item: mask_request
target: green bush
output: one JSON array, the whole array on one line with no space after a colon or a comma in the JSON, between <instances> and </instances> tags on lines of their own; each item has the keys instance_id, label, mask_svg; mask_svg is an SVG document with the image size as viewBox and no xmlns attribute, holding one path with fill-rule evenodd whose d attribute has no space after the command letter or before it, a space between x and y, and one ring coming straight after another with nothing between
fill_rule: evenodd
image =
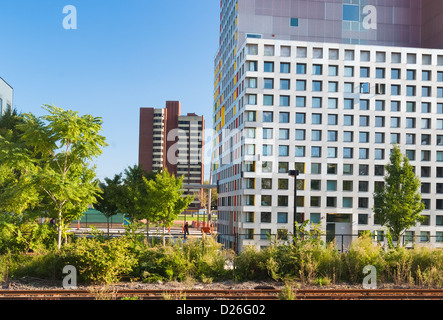
<instances>
[{"instance_id":1,"label":"green bush","mask_svg":"<svg viewBox=\"0 0 443 320\"><path fill-rule=\"evenodd\" d=\"M248 281L253 280L299 281L303 284L323 285L345 282L352 284L361 284L364 277L363 268L367 265L373 265L377 269L377 283L413 284L429 287L443 287L443 250L426 248L407 249L403 247L384 250L373 242L369 235L363 236L353 242L347 252L339 253L333 242L325 244L307 237L298 239L295 243L275 243L259 251L255 246L245 247L243 251L236 256L231 250L224 249L212 236L201 239L189 239L185 242L177 242L173 244L148 246L142 238L134 235L111 239L97 233L91 238L79 238L67 244L59 251L42 251L29 254L7 252L0 256L0 280L5 280L9 278L34 277L51 280L60 280L65 276L62 272L64 266L69 265L76 267L80 283L113 283L123 276L130 276L147 282L199 280L205 282L224 280ZM233 270L226 266L233 265Z\"/></svg>"},{"instance_id":2,"label":"green bush","mask_svg":"<svg viewBox=\"0 0 443 320\"><path fill-rule=\"evenodd\" d=\"M129 274L136 263L135 257L131 250L131 241L124 237L105 240L98 238L79 238L74 242L65 245L60 253L60 258L64 265L71 265L76 267L79 276L79 280L89 283L105 283L107 284L117 282L121 276Z\"/></svg>"},{"instance_id":3,"label":"green bush","mask_svg":"<svg viewBox=\"0 0 443 320\"><path fill-rule=\"evenodd\" d=\"M4 214L0 214L0 254L13 253L11 254L30 252L43 252L47 250L51 250L55 248L56 234L56 230L48 224L40 224L33 220L25 216L20 216L2 213Z\"/></svg>"},{"instance_id":4,"label":"green bush","mask_svg":"<svg viewBox=\"0 0 443 320\"><path fill-rule=\"evenodd\" d=\"M347 272L346 279L352 283L362 283L362 281L365 276L363 273L363 268L368 265L375 266L378 275L384 270L383 250L380 246L373 243L372 238L369 234L365 234L352 242L348 251L343 257L346 267Z\"/></svg>"}]
</instances>

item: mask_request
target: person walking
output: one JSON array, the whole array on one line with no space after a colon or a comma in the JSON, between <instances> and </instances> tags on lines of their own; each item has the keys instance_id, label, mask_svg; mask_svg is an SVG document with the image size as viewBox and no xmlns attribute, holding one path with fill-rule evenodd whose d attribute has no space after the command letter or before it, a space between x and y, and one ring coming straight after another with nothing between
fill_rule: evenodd
<instances>
[{"instance_id":1,"label":"person walking","mask_svg":"<svg viewBox=\"0 0 443 320\"><path fill-rule=\"evenodd\" d=\"M189 236L189 226L187 221L184 226L184 237L186 240L187 236L188 234Z\"/></svg>"}]
</instances>

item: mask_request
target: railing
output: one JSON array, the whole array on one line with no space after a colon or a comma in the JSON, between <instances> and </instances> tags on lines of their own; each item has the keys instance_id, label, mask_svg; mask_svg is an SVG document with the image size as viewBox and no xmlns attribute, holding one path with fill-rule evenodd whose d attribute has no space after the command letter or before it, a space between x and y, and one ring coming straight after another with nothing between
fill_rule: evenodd
<instances>
[{"instance_id":1,"label":"railing","mask_svg":"<svg viewBox=\"0 0 443 320\"><path fill-rule=\"evenodd\" d=\"M288 243L293 241L292 234L251 234L221 234L217 234L218 241L223 243L223 240L229 240L232 244L237 252L240 246L251 245L267 246L273 243ZM402 235L400 238L400 245L407 248L411 248L415 246L426 246L436 248L443 248L443 236L437 235ZM335 242L337 249L341 252L346 252L349 248L352 242L362 235L352 234L333 234L330 233L319 235L315 238L325 243ZM374 244L377 244L385 248L389 247L388 237L385 235L371 235ZM398 242L393 239L392 244L397 247ZM309 236L302 236L301 239L308 240Z\"/></svg>"}]
</instances>

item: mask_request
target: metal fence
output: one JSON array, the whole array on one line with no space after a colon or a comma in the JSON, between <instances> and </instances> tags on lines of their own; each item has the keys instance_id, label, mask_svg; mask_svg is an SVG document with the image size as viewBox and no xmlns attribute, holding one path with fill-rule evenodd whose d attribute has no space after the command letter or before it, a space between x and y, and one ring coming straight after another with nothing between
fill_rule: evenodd
<instances>
[{"instance_id":1,"label":"metal fence","mask_svg":"<svg viewBox=\"0 0 443 320\"><path fill-rule=\"evenodd\" d=\"M222 243L226 242L229 243L231 248L237 251L243 246L252 245L263 247L269 246L273 243L278 244L288 244L293 241L292 234L217 234L218 241ZM434 248L443 248L443 236L435 235L402 235L400 238L400 245L407 248L412 248L416 246L424 246ZM334 241L337 248L340 252L346 252L349 248L352 242L360 237L362 235L352 234L323 234L315 237L316 239L321 241L324 243L329 243ZM389 248L389 242L386 235L371 235L374 244L377 244L384 248ZM392 244L396 247L399 241L393 240ZM303 236L301 240L308 240L309 236Z\"/></svg>"}]
</instances>

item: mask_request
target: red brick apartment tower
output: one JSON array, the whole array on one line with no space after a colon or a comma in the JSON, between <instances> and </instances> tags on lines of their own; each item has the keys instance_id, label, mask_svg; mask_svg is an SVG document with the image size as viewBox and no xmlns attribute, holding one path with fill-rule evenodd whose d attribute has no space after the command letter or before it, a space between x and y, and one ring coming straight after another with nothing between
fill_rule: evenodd
<instances>
[{"instance_id":1,"label":"red brick apartment tower","mask_svg":"<svg viewBox=\"0 0 443 320\"><path fill-rule=\"evenodd\" d=\"M145 108L141 108L140 113L139 153L139 163L147 172L156 171L160 169L167 168L170 173L177 174L177 166L169 162L167 158L167 150L177 142L173 141L167 141L167 136L170 131L178 128L178 120L181 110L181 104L177 101L167 101L165 109Z\"/></svg>"}]
</instances>

